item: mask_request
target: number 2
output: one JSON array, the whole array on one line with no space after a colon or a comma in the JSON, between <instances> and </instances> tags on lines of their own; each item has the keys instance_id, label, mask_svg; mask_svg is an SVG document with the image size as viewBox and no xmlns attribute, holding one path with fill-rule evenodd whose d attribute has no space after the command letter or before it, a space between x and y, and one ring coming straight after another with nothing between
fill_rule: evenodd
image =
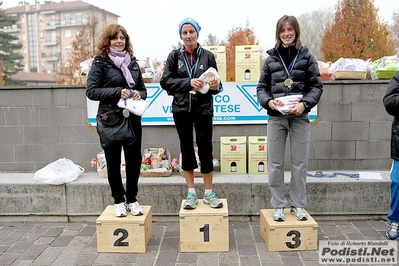
<instances>
[{"instance_id":1,"label":"number 2","mask_svg":"<svg viewBox=\"0 0 399 266\"><path fill-rule=\"evenodd\" d=\"M114 231L113 235L118 236L121 232L122 234L123 235L114 242L114 246L129 246L129 242L123 242L128 236L128 231L126 229L118 228Z\"/></svg>"}]
</instances>

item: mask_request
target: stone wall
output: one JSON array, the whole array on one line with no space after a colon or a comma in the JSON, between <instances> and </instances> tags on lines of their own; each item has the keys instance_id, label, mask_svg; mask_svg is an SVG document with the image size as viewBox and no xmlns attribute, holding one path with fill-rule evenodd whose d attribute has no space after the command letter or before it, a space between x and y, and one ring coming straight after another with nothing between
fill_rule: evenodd
<instances>
[{"instance_id":1,"label":"stone wall","mask_svg":"<svg viewBox=\"0 0 399 266\"><path fill-rule=\"evenodd\" d=\"M86 172L96 170L90 166L91 160L101 149L96 131L87 121L85 87L51 86L43 87L1 87L0 92L0 172L34 172L49 163L64 157L70 159L85 168ZM318 119L312 122L309 170L389 170L391 164L390 153L390 130L392 118L386 113L382 103L382 99L389 81L385 80L367 80L357 81L343 80L324 83L324 92L318 107ZM143 147L167 147L174 157L179 157L179 147L178 138L174 126L143 126ZM266 125L215 125L213 140L215 158L220 156L220 136L253 136L266 135ZM285 169L289 169L289 152Z\"/></svg>"}]
</instances>

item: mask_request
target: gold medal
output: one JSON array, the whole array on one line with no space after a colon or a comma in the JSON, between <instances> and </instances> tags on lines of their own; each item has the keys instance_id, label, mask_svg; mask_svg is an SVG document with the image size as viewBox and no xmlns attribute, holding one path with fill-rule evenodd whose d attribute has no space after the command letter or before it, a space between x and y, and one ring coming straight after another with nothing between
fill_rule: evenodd
<instances>
[{"instance_id":1,"label":"gold medal","mask_svg":"<svg viewBox=\"0 0 399 266\"><path fill-rule=\"evenodd\" d=\"M287 78L284 82L284 85L287 87L291 87L293 84L294 83L292 79L291 78Z\"/></svg>"}]
</instances>

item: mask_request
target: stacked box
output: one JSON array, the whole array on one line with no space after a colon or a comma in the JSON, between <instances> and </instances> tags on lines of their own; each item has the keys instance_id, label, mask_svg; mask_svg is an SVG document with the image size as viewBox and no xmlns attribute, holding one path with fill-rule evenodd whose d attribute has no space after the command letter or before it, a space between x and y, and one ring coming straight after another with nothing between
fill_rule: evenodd
<instances>
[{"instance_id":1,"label":"stacked box","mask_svg":"<svg viewBox=\"0 0 399 266\"><path fill-rule=\"evenodd\" d=\"M266 244L269 251L286 251L309 250L317 250L318 224L308 213L308 220L304 221L299 221L289 212L289 208L285 208L285 221L281 222L273 220L274 209L261 209L260 220L260 233Z\"/></svg>"},{"instance_id":2,"label":"stacked box","mask_svg":"<svg viewBox=\"0 0 399 266\"><path fill-rule=\"evenodd\" d=\"M253 174L266 174L267 172L267 138L263 136L249 136L248 139L248 173Z\"/></svg>"},{"instance_id":3,"label":"stacked box","mask_svg":"<svg viewBox=\"0 0 399 266\"><path fill-rule=\"evenodd\" d=\"M226 80L226 47L224 46L202 46L203 48L208 50L212 52L214 55L216 61L219 74L220 77L222 82L225 82Z\"/></svg>"},{"instance_id":4,"label":"stacked box","mask_svg":"<svg viewBox=\"0 0 399 266\"><path fill-rule=\"evenodd\" d=\"M243 174L247 173L246 168L246 136L231 136L229 137L221 137L220 140L221 147L220 150L220 158L221 174Z\"/></svg>"},{"instance_id":5,"label":"stacked box","mask_svg":"<svg viewBox=\"0 0 399 266\"><path fill-rule=\"evenodd\" d=\"M260 45L246 45L242 46L235 46L236 51L235 56L235 81L240 82L247 81L258 82L260 77Z\"/></svg>"},{"instance_id":6,"label":"stacked box","mask_svg":"<svg viewBox=\"0 0 399 266\"><path fill-rule=\"evenodd\" d=\"M139 216L134 216L129 212L127 216L122 218L114 216L114 205L109 205L97 219L96 222L97 244L97 252L128 252L145 253L146 251L147 245L152 236L152 211L151 206L141 206L143 210L143 215Z\"/></svg>"},{"instance_id":7,"label":"stacked box","mask_svg":"<svg viewBox=\"0 0 399 266\"><path fill-rule=\"evenodd\" d=\"M183 208L185 200L182 201L179 214L180 222L180 252L218 252L229 251L229 225L228 212L227 199L220 199L223 203L223 208L212 208L208 205L204 204L202 199L198 199L199 202L197 206L194 210L187 210Z\"/></svg>"}]
</instances>

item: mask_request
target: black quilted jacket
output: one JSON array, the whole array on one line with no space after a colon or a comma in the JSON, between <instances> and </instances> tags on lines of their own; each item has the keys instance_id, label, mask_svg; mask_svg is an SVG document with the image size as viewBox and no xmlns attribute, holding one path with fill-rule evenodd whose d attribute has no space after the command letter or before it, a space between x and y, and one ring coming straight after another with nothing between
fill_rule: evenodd
<instances>
[{"instance_id":1,"label":"black quilted jacket","mask_svg":"<svg viewBox=\"0 0 399 266\"><path fill-rule=\"evenodd\" d=\"M93 61L92 66L89 72L86 87L86 95L90 100L99 101L98 113L102 113L119 108L117 104L121 97L121 90L124 88L128 88L126 80L120 68L117 67L108 56L104 57L96 56ZM132 89L139 91L142 99L147 99L147 92L140 70L137 60L133 59L132 60L128 67L135 83L135 85Z\"/></svg>"},{"instance_id":2,"label":"black quilted jacket","mask_svg":"<svg viewBox=\"0 0 399 266\"><path fill-rule=\"evenodd\" d=\"M291 74L294 84L290 89L283 85L288 76L275 48L268 50L269 57L265 61L257 88L257 94L260 105L267 110L268 115L273 116L278 116L282 115L279 111L271 110L268 105L268 102L273 99L284 96L293 95L303 95L303 100L310 104L309 108L305 108L305 112L309 112L319 101L323 91L323 84L321 79L317 62L315 58L309 53L307 48L303 46L299 52L298 57Z\"/></svg>"},{"instance_id":3,"label":"black quilted jacket","mask_svg":"<svg viewBox=\"0 0 399 266\"><path fill-rule=\"evenodd\" d=\"M391 158L395 160L399 160L399 70L393 77L390 81L389 85L383 98L383 103L388 114L392 115L394 118L392 123L391 136Z\"/></svg>"}]
</instances>

